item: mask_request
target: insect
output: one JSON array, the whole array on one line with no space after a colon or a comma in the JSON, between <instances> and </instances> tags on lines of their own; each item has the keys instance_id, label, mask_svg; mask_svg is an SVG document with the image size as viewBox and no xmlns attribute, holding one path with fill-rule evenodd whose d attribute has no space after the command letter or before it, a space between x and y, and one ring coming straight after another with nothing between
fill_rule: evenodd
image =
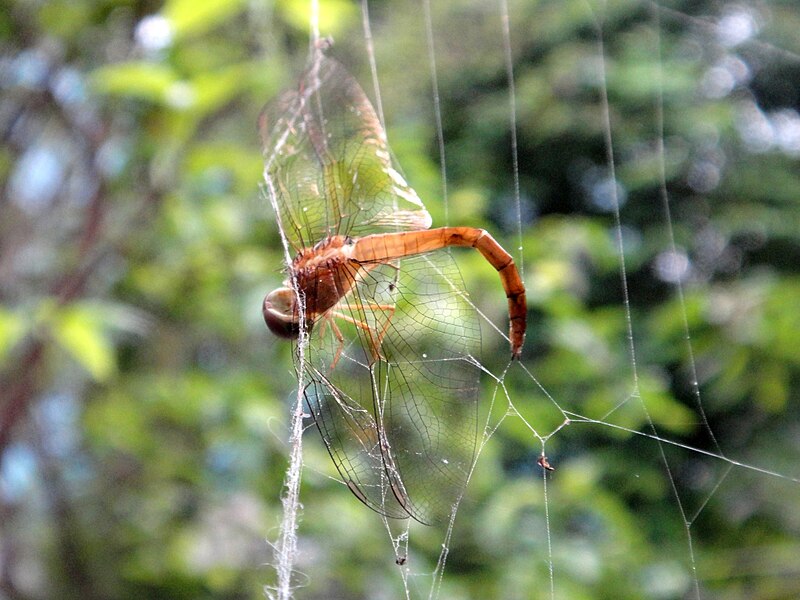
<instances>
[{"instance_id":1,"label":"insect","mask_svg":"<svg viewBox=\"0 0 800 600\"><path fill-rule=\"evenodd\" d=\"M550 464L547 456L543 452L537 460L537 464L538 464L545 470L550 472L555 471L555 467Z\"/></svg>"},{"instance_id":2,"label":"insect","mask_svg":"<svg viewBox=\"0 0 800 600\"><path fill-rule=\"evenodd\" d=\"M525 288L511 256L484 230L467 227L430 228L432 219L416 193L397 170L382 126L371 103L355 79L335 60L318 51L296 87L283 92L263 110L259 122L266 160L267 191L276 206L278 225L296 253L283 286L266 295L262 308L266 325L277 336L296 340L304 327L309 336L304 369L305 401L331 457L346 485L361 502L386 516L432 523L448 515L463 490L474 462L477 437L477 403L480 366L474 357L480 350L480 322L447 246L475 247L498 272L508 301L511 357L519 357L524 339L526 323Z\"/></svg>"}]
</instances>

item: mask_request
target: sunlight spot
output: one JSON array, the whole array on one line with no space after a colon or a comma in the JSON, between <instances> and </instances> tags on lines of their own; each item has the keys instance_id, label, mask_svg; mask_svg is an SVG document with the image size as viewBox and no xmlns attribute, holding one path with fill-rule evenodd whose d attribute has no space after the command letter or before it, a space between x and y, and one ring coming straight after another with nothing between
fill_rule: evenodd
<instances>
[{"instance_id":1,"label":"sunlight spot","mask_svg":"<svg viewBox=\"0 0 800 600\"><path fill-rule=\"evenodd\" d=\"M6 449L0 462L0 494L5 500L10 502L19 501L29 493L34 484L36 469L36 460L35 456L29 447L19 444L11 444Z\"/></svg>"},{"instance_id":2,"label":"sunlight spot","mask_svg":"<svg viewBox=\"0 0 800 600\"><path fill-rule=\"evenodd\" d=\"M173 84L169 87L166 93L167 102L174 108L179 109L187 109L194 105L196 99L194 90L191 84L185 81L181 81Z\"/></svg>"},{"instance_id":3,"label":"sunlight spot","mask_svg":"<svg viewBox=\"0 0 800 600\"><path fill-rule=\"evenodd\" d=\"M720 19L717 25L717 36L720 43L727 47L734 47L746 41L755 35L758 31L758 26L755 17L746 7L739 6L733 9Z\"/></svg>"},{"instance_id":4,"label":"sunlight spot","mask_svg":"<svg viewBox=\"0 0 800 600\"><path fill-rule=\"evenodd\" d=\"M679 564L672 562L667 562L653 565L645 569L643 575L645 579L644 584L651 597L658 598L669 598L682 597L692 584L691 579L683 568Z\"/></svg>"},{"instance_id":5,"label":"sunlight spot","mask_svg":"<svg viewBox=\"0 0 800 600\"><path fill-rule=\"evenodd\" d=\"M740 105L736 122L736 126L740 136L749 150L755 153L762 153L776 148L792 157L800 155L800 115L795 109L783 109L766 114L753 102L747 102Z\"/></svg>"},{"instance_id":6,"label":"sunlight spot","mask_svg":"<svg viewBox=\"0 0 800 600\"><path fill-rule=\"evenodd\" d=\"M33 89L42 88L47 78L49 66L44 53L38 50L25 50L17 55L8 68L8 74L2 77L2 87L9 87L13 85L17 85Z\"/></svg>"},{"instance_id":7,"label":"sunlight spot","mask_svg":"<svg viewBox=\"0 0 800 600\"><path fill-rule=\"evenodd\" d=\"M773 128L768 118L754 102L745 102L740 104L736 120L736 127L743 142L751 152L758 153L762 153L767 151L773 146L775 139Z\"/></svg>"},{"instance_id":8,"label":"sunlight spot","mask_svg":"<svg viewBox=\"0 0 800 600\"><path fill-rule=\"evenodd\" d=\"M699 193L707 193L713 190L719 185L721 178L721 171L719 166L710 160L701 160L693 163L690 168L687 177L687 183L693 190Z\"/></svg>"},{"instance_id":9,"label":"sunlight spot","mask_svg":"<svg viewBox=\"0 0 800 600\"><path fill-rule=\"evenodd\" d=\"M771 115L771 122L778 147L785 153L791 156L796 156L800 155L800 116L796 110L792 109L785 109L776 112Z\"/></svg>"},{"instance_id":10,"label":"sunlight spot","mask_svg":"<svg viewBox=\"0 0 800 600\"><path fill-rule=\"evenodd\" d=\"M588 198L589 204L594 208L604 212L612 212L617 208L621 207L626 203L627 197L627 190L618 180L614 180L604 173L602 169L592 168L587 171L583 176L581 184Z\"/></svg>"},{"instance_id":11,"label":"sunlight spot","mask_svg":"<svg viewBox=\"0 0 800 600\"><path fill-rule=\"evenodd\" d=\"M677 283L685 280L688 273L689 273L690 261L686 253L681 249L676 249L676 252L670 251L662 252L656 256L653 267L656 276L663 281L670 283Z\"/></svg>"},{"instance_id":12,"label":"sunlight spot","mask_svg":"<svg viewBox=\"0 0 800 600\"><path fill-rule=\"evenodd\" d=\"M710 262L716 261L728 245L728 240L721 232L712 226L708 226L699 230L695 236L695 243L697 251L703 260Z\"/></svg>"},{"instance_id":13,"label":"sunlight spot","mask_svg":"<svg viewBox=\"0 0 800 600\"><path fill-rule=\"evenodd\" d=\"M601 572L601 560L594 548L586 542L570 544L561 551L568 553L568 560L562 564L575 576L586 582L592 582L597 580Z\"/></svg>"},{"instance_id":14,"label":"sunlight spot","mask_svg":"<svg viewBox=\"0 0 800 600\"><path fill-rule=\"evenodd\" d=\"M13 202L29 215L34 215L49 207L63 182L65 166L54 148L42 146L34 146L26 152L18 162L10 178L10 196Z\"/></svg>"},{"instance_id":15,"label":"sunlight spot","mask_svg":"<svg viewBox=\"0 0 800 600\"><path fill-rule=\"evenodd\" d=\"M127 149L121 138L115 138L111 137L104 142L97 151L95 158L95 162L99 171L107 178L113 178L121 175L123 170L128 162L129 154Z\"/></svg>"},{"instance_id":16,"label":"sunlight spot","mask_svg":"<svg viewBox=\"0 0 800 600\"><path fill-rule=\"evenodd\" d=\"M700 83L700 90L706 97L717 99L725 97L738 85L745 84L750 81L752 75L749 66L744 61L737 57L733 56L728 56L707 70Z\"/></svg>"},{"instance_id":17,"label":"sunlight spot","mask_svg":"<svg viewBox=\"0 0 800 600\"><path fill-rule=\"evenodd\" d=\"M718 66L714 66L707 71L703 77L700 84L701 90L706 97L718 99L727 96L733 89L736 83L735 79L732 73L723 67Z\"/></svg>"},{"instance_id":18,"label":"sunlight spot","mask_svg":"<svg viewBox=\"0 0 800 600\"><path fill-rule=\"evenodd\" d=\"M66 67L59 70L54 77L51 84L51 88L54 96L59 102L66 105L77 104L85 100L87 96L86 89L83 79L79 71L72 68Z\"/></svg>"},{"instance_id":19,"label":"sunlight spot","mask_svg":"<svg viewBox=\"0 0 800 600\"><path fill-rule=\"evenodd\" d=\"M151 15L142 19L135 28L135 38L137 43L147 52L157 52L171 45L173 37L173 32L171 24L168 19L161 15Z\"/></svg>"},{"instance_id":20,"label":"sunlight spot","mask_svg":"<svg viewBox=\"0 0 800 600\"><path fill-rule=\"evenodd\" d=\"M626 225L622 225L619 231L622 240L623 250L626 254L630 253L634 253L641 249L643 244L643 237L641 231L633 227ZM616 241L617 232L612 231L612 236Z\"/></svg>"}]
</instances>

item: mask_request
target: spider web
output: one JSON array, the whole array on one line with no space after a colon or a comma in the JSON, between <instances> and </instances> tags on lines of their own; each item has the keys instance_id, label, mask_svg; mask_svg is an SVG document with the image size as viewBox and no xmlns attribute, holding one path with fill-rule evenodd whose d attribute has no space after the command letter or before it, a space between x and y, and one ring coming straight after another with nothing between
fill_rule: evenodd
<instances>
[{"instance_id":1,"label":"spider web","mask_svg":"<svg viewBox=\"0 0 800 600\"><path fill-rule=\"evenodd\" d=\"M602 134L605 162L590 167L583 187L599 212L607 213L619 280L619 302L624 317L615 343L625 350L625 373L610 377L592 404L567 396L530 358L506 363L475 356L476 366L483 372L482 432L469 480L481 467L481 454L509 427L528 440L528 463L554 464L555 472L527 464L526 500L540 513L531 524L530 535L543 534L543 543L531 546L524 562L543 564L546 580L538 578L536 591L526 590L519 597L577 597L575 580L582 583L584 597L593 586L588 576L569 578L570 571L592 563L566 524L574 517L564 512L555 498L569 497L563 489L579 473L591 479L592 460L569 462L574 450L573 432L585 427L603 429L612 443L642 447L642 464L610 465L621 479L636 480L646 461L656 461L666 486L664 502L673 527L683 529L683 546L665 550L669 555L652 561L651 580L642 584L641 597L708 597L718 578L735 580L735 574L715 574L713 560L703 559L697 548L710 527L711 505L720 501L736 511L730 494L745 488L758 495L773 493L799 494L800 481L791 456L774 467L762 458L740 458L724 450L729 444L736 447L736 431L719 430L709 417L702 386L710 366L698 358L694 312L699 278L692 279L693 265L676 232L670 177L673 141L666 132L665 97L678 74L664 72L662 30L685 27L699 55L694 62L707 64L698 87L706 99L718 100L747 85L744 57L800 65L798 55L760 40L757 32L766 12L733 3L717 6L705 16L695 16L655 3L584 3L588 40L583 75L594 81L597 123ZM686 378L693 407L677 416L697 431L687 442L659 411L664 388L641 357L646 343L644 317L635 310L632 295L637 294L629 263L639 240L625 223L623 210L629 201L620 170L628 165L615 146L616 132L626 125L618 120L609 82L617 57L605 32L605 21L619 10L635 10L637 27L648 28L651 45L646 51L652 65L642 104L652 121L654 136L641 144L659 183L656 201L647 208L654 219L661 219L664 233L653 267L670 287L665 291L680 325L672 349ZM518 88L513 65L520 32L515 26L516 7L499 0L492 10L478 11L483 18L494 18L496 53L505 74L509 136L508 144L512 238L517 240L515 259L531 293L544 276L525 244L529 219L520 174ZM422 525L379 517L395 556L396 572L404 597L449 597L446 569L458 528L462 496L457 497L445 523L436 529L441 550L432 569L414 550L413 538L431 536ZM298 345L298 396L293 418L291 463L287 474L281 535L276 545L278 584L268 595L280 598L293 597L299 584L297 538L303 426L303 365L308 340L301 338ZM423 0L417 42L430 69L429 98L441 174L442 224L452 225L453 210L440 85L443 65L437 46L448 23ZM797 134L792 138L789 112L768 114L743 93L735 105L752 118L740 125L742 144L758 156L773 149L795 158L800 152ZM363 51L372 72L375 108L385 127L381 74L399 67L381 64L368 3L361 2ZM711 193L725 166L706 156L696 162L688 183L696 194ZM574 323L561 329L565 345L582 352L604 351L603 345ZM485 340L506 336L497 325L499 314L464 296L481 316ZM311 49L319 43L318 8L312 2ZM717 307L732 300L715 291ZM287 262L291 261L290 248L282 231ZM274 192L267 177L267 196L274 201ZM538 10L554 10L550 3L542 3ZM606 461L615 453L599 449ZM523 270L526 255L533 274ZM733 478L740 482L726 491ZM748 562L756 570L762 563Z\"/></svg>"}]
</instances>

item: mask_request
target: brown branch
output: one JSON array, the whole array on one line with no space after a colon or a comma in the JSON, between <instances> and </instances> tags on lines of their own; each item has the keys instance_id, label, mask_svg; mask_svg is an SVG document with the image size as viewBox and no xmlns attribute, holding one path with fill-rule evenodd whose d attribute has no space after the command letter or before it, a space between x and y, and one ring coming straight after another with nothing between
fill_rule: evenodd
<instances>
[{"instance_id":1,"label":"brown branch","mask_svg":"<svg viewBox=\"0 0 800 600\"><path fill-rule=\"evenodd\" d=\"M70 494L63 477L60 462L47 447L47 431L43 432L34 424L33 446L36 452L41 475L51 514L51 519L57 543L57 551L64 584L72 588L66 593L61 592L62 596L93 600L101 597L92 576L90 561L85 552L86 545L81 543L82 536L78 518L69 500Z\"/></svg>"},{"instance_id":2,"label":"brown branch","mask_svg":"<svg viewBox=\"0 0 800 600\"><path fill-rule=\"evenodd\" d=\"M103 123L87 124L76 119L47 91L33 94L40 100L33 105L42 105L55 108L55 112L72 132L77 144L86 148L83 159L84 169L97 186L85 212L78 242L78 254L75 266L52 284L50 292L59 305L66 304L81 295L97 266L102 253L96 252L96 247L101 239L105 213L106 186L94 163L96 154L108 129ZM0 378L0 455L10 442L12 431L25 414L39 387L36 375L44 355L45 342L40 339L31 339L30 346L19 361L17 368L11 367Z\"/></svg>"},{"instance_id":3,"label":"brown branch","mask_svg":"<svg viewBox=\"0 0 800 600\"><path fill-rule=\"evenodd\" d=\"M36 339L32 344L19 363L19 369L11 371L8 375L0 380L0 389L7 391L3 393L5 397L0 414L0 456L10 442L11 434L16 424L26 412L30 399L38 388L36 374L44 352L44 343Z\"/></svg>"}]
</instances>

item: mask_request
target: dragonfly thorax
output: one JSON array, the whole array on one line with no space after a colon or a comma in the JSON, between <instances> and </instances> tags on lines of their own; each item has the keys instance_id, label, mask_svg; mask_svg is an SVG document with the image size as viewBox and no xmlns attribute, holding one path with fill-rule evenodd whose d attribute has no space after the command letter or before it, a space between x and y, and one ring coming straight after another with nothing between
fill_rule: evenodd
<instances>
[{"instance_id":1,"label":"dragonfly thorax","mask_svg":"<svg viewBox=\"0 0 800 600\"><path fill-rule=\"evenodd\" d=\"M328 236L311 248L305 248L295 257L290 268L291 275L282 287L275 289L265 297L262 307L263 316L270 331L277 336L290 339L297 339L300 331L300 311L298 307L297 296L291 286L292 279L295 283L304 306L306 330L310 331L315 321L331 309L352 289L360 265L351 257L356 240L343 236Z\"/></svg>"}]
</instances>

